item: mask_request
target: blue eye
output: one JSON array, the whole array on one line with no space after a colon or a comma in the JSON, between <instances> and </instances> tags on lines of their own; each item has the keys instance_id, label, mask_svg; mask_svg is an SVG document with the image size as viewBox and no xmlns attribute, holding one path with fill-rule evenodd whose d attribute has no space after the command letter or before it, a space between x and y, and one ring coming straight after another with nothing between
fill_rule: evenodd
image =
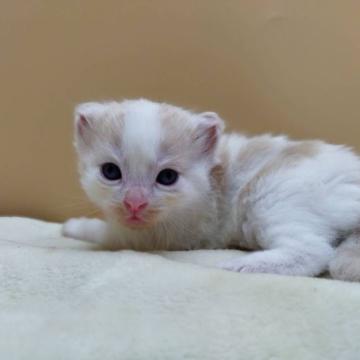
<instances>
[{"instance_id":1,"label":"blue eye","mask_svg":"<svg viewBox=\"0 0 360 360\"><path fill-rule=\"evenodd\" d=\"M121 171L119 167L116 164L112 163L104 163L101 167L101 172L104 177L108 180L113 181L120 180L122 177Z\"/></svg>"},{"instance_id":2,"label":"blue eye","mask_svg":"<svg viewBox=\"0 0 360 360\"><path fill-rule=\"evenodd\" d=\"M177 172L175 170L171 169L165 169L161 171L160 171L156 179L156 181L160 184L167 186L173 185L177 181L179 176Z\"/></svg>"}]
</instances>

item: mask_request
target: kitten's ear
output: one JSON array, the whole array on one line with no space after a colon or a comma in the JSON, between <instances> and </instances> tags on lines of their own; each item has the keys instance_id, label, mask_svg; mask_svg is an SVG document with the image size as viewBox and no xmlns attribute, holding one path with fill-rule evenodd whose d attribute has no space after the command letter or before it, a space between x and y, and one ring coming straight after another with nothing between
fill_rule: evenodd
<instances>
[{"instance_id":1,"label":"kitten's ear","mask_svg":"<svg viewBox=\"0 0 360 360\"><path fill-rule=\"evenodd\" d=\"M91 144L95 135L94 123L100 118L104 111L104 105L100 103L90 102L92 103L85 103L78 105L75 109L75 133L76 145L87 145L87 146Z\"/></svg>"},{"instance_id":2,"label":"kitten's ear","mask_svg":"<svg viewBox=\"0 0 360 360\"><path fill-rule=\"evenodd\" d=\"M201 147L202 153L208 154L212 152L217 144L218 140L224 129L224 123L222 119L216 113L212 112L205 112L197 115L199 123L196 129L195 137L195 141L199 143Z\"/></svg>"}]
</instances>

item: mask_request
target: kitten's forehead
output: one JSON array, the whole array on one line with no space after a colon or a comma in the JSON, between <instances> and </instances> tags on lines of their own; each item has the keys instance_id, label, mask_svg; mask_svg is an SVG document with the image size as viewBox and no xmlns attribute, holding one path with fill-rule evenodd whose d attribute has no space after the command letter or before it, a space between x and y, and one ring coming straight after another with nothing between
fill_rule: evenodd
<instances>
[{"instance_id":1,"label":"kitten's forehead","mask_svg":"<svg viewBox=\"0 0 360 360\"><path fill-rule=\"evenodd\" d=\"M159 120L160 104L142 100L130 101L123 104L123 108L124 122L122 132L122 143L123 149L127 155L128 162L134 165L142 166L156 161L159 150L161 134L161 125Z\"/></svg>"}]
</instances>

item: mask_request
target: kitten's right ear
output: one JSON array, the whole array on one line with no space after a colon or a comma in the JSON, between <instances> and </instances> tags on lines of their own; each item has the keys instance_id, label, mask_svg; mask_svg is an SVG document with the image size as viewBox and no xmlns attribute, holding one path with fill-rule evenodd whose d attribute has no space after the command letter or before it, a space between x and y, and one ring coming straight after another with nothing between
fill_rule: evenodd
<instances>
[{"instance_id":1,"label":"kitten's right ear","mask_svg":"<svg viewBox=\"0 0 360 360\"><path fill-rule=\"evenodd\" d=\"M91 102L89 103L85 103L78 105L75 109L75 133L76 145L84 145L89 146L92 142L95 135L94 122L100 117L104 110L104 105L100 103Z\"/></svg>"}]
</instances>

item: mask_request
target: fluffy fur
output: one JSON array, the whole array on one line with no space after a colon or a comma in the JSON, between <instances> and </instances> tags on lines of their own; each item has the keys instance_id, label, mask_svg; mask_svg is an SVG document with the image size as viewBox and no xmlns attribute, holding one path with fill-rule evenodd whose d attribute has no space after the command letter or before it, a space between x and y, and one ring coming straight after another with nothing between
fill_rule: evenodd
<instances>
[{"instance_id":1,"label":"fluffy fur","mask_svg":"<svg viewBox=\"0 0 360 360\"><path fill-rule=\"evenodd\" d=\"M218 265L225 269L243 272L259 272L292 275L315 276L327 270L330 263L332 276L352 280L360 278L360 266L349 266L350 257L343 251L335 258L335 248L339 242L348 239L353 243L357 242L360 226L360 160L349 148L316 141L294 141L284 137L260 136L250 137L234 134L223 134L223 121L214 113L197 114L174 106L143 100L130 100L122 102L88 103L78 106L75 113L75 144L78 155L82 186L91 200L103 211L107 222L96 219L71 219L63 225L63 233L68 236L102 244L113 249L160 250L187 250L191 249L239 247L256 251ZM127 223L124 199L129 190L141 192L148 204L142 215L142 221L138 224ZM101 174L101 165L107 162L118 164L122 173L122 180L109 182ZM178 181L169 187L156 183L157 174L167 167L179 172Z\"/></svg>"}]
</instances>

